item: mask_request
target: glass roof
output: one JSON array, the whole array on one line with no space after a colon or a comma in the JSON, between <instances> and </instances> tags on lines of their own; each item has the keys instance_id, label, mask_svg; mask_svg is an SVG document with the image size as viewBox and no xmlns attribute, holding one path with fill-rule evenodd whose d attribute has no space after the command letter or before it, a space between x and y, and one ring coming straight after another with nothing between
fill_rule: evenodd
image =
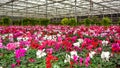
<instances>
[{"instance_id":1,"label":"glass roof","mask_svg":"<svg viewBox=\"0 0 120 68\"><path fill-rule=\"evenodd\" d=\"M105 14L120 13L120 0L0 0L0 15L12 16L29 17L39 17L43 18L47 16L48 18L59 17L65 17L74 16L76 14L78 16L94 15ZM76 6L75 4L76 2Z\"/></svg>"}]
</instances>

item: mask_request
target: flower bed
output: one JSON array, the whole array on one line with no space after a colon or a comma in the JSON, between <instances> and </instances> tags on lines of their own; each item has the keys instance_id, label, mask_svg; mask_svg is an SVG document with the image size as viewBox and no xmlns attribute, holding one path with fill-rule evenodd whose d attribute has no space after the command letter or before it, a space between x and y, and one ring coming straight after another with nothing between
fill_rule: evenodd
<instances>
[{"instance_id":1,"label":"flower bed","mask_svg":"<svg viewBox=\"0 0 120 68\"><path fill-rule=\"evenodd\" d=\"M107 27L101 26L88 26L90 27L82 26L71 27L69 26L56 26L50 25L46 27L42 26L10 26L8 27L4 26L0 26L0 67L3 68L119 68L120 66L120 26L111 26Z\"/></svg>"}]
</instances>

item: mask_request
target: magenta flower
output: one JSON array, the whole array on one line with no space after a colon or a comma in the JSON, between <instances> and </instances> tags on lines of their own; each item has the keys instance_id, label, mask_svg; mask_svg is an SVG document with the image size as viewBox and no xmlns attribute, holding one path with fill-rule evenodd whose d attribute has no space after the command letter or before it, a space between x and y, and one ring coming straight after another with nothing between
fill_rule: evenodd
<instances>
[{"instance_id":1,"label":"magenta flower","mask_svg":"<svg viewBox=\"0 0 120 68\"><path fill-rule=\"evenodd\" d=\"M62 37L60 35L58 38L58 41L62 41Z\"/></svg>"},{"instance_id":2,"label":"magenta flower","mask_svg":"<svg viewBox=\"0 0 120 68\"><path fill-rule=\"evenodd\" d=\"M77 61L79 57L76 55L75 56L74 54L73 59L76 63L77 64L79 62Z\"/></svg>"},{"instance_id":3,"label":"magenta flower","mask_svg":"<svg viewBox=\"0 0 120 68\"><path fill-rule=\"evenodd\" d=\"M89 66L90 58L91 57L86 57L85 62L85 66L88 67Z\"/></svg>"},{"instance_id":4,"label":"magenta flower","mask_svg":"<svg viewBox=\"0 0 120 68\"><path fill-rule=\"evenodd\" d=\"M47 53L48 53L52 54L53 50L52 48L48 48L50 49L46 49Z\"/></svg>"},{"instance_id":5,"label":"magenta flower","mask_svg":"<svg viewBox=\"0 0 120 68\"><path fill-rule=\"evenodd\" d=\"M115 52L119 52L120 50L120 48L119 43L113 43L112 46L112 51Z\"/></svg>"},{"instance_id":6,"label":"magenta flower","mask_svg":"<svg viewBox=\"0 0 120 68\"><path fill-rule=\"evenodd\" d=\"M73 36L72 38L72 42L75 42L77 40L77 36Z\"/></svg>"},{"instance_id":7,"label":"magenta flower","mask_svg":"<svg viewBox=\"0 0 120 68\"><path fill-rule=\"evenodd\" d=\"M55 50L58 51L60 48L61 42L57 42L55 46Z\"/></svg>"},{"instance_id":8,"label":"magenta flower","mask_svg":"<svg viewBox=\"0 0 120 68\"><path fill-rule=\"evenodd\" d=\"M26 50L22 48L21 49L17 49L15 52L15 56L17 59L25 56Z\"/></svg>"},{"instance_id":9,"label":"magenta flower","mask_svg":"<svg viewBox=\"0 0 120 68\"><path fill-rule=\"evenodd\" d=\"M1 42L0 44L0 48L3 48L3 46Z\"/></svg>"},{"instance_id":10,"label":"magenta flower","mask_svg":"<svg viewBox=\"0 0 120 68\"><path fill-rule=\"evenodd\" d=\"M15 68L16 64L11 64L11 68Z\"/></svg>"},{"instance_id":11,"label":"magenta flower","mask_svg":"<svg viewBox=\"0 0 120 68\"><path fill-rule=\"evenodd\" d=\"M13 43L8 43L6 47L7 50L15 50L17 48L15 44Z\"/></svg>"},{"instance_id":12,"label":"magenta flower","mask_svg":"<svg viewBox=\"0 0 120 68\"><path fill-rule=\"evenodd\" d=\"M101 52L102 50L102 48L100 47L96 49L98 50L96 51Z\"/></svg>"},{"instance_id":13,"label":"magenta flower","mask_svg":"<svg viewBox=\"0 0 120 68\"><path fill-rule=\"evenodd\" d=\"M84 59L80 57L79 62L80 62L80 66L82 66L83 60Z\"/></svg>"}]
</instances>

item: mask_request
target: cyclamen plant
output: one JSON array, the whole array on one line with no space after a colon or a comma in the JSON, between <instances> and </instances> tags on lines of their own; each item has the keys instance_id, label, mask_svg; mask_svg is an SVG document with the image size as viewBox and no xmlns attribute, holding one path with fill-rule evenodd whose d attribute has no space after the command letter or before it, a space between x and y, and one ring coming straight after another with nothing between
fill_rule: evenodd
<instances>
[{"instance_id":1,"label":"cyclamen plant","mask_svg":"<svg viewBox=\"0 0 120 68\"><path fill-rule=\"evenodd\" d=\"M3 68L49 68L115 68L120 67L120 54L120 26L107 26L107 28L103 26L88 26L90 27L82 26L78 26L74 27L68 26L58 26L48 25L47 27L41 26L10 26L6 27L4 26L0 26L0 67Z\"/></svg>"}]
</instances>

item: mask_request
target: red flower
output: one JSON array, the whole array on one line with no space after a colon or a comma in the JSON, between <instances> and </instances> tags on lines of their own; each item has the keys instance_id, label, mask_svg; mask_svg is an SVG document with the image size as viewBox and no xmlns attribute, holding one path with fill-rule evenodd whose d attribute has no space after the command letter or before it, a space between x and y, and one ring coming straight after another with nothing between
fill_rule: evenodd
<instances>
[{"instance_id":1,"label":"red flower","mask_svg":"<svg viewBox=\"0 0 120 68\"><path fill-rule=\"evenodd\" d=\"M72 61L70 61L70 68L74 68L73 67L74 62Z\"/></svg>"},{"instance_id":2,"label":"red flower","mask_svg":"<svg viewBox=\"0 0 120 68\"><path fill-rule=\"evenodd\" d=\"M39 44L34 41L32 41L31 44L31 48L36 49L39 47Z\"/></svg>"},{"instance_id":3,"label":"red flower","mask_svg":"<svg viewBox=\"0 0 120 68\"><path fill-rule=\"evenodd\" d=\"M17 66L20 66L20 60L16 60L17 64Z\"/></svg>"},{"instance_id":4,"label":"red flower","mask_svg":"<svg viewBox=\"0 0 120 68\"><path fill-rule=\"evenodd\" d=\"M29 58L28 61L31 63L36 61L32 58Z\"/></svg>"},{"instance_id":5,"label":"red flower","mask_svg":"<svg viewBox=\"0 0 120 68\"><path fill-rule=\"evenodd\" d=\"M46 58L46 68L52 68L51 60L52 61L58 60L58 58L49 53L48 54Z\"/></svg>"},{"instance_id":6,"label":"red flower","mask_svg":"<svg viewBox=\"0 0 120 68\"><path fill-rule=\"evenodd\" d=\"M95 49L98 45L98 42L93 41L92 44Z\"/></svg>"}]
</instances>

